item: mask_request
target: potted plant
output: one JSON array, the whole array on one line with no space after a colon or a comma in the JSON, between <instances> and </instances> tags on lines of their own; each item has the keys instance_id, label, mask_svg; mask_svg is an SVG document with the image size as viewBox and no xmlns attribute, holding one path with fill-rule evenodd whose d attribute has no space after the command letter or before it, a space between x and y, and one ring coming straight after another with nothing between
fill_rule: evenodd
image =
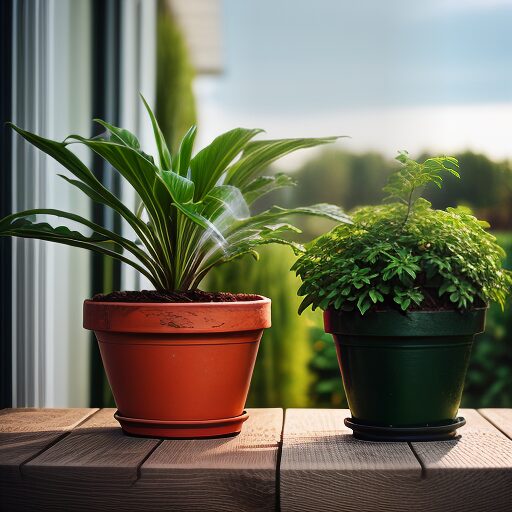
<instances>
[{"instance_id":1,"label":"potted plant","mask_svg":"<svg viewBox=\"0 0 512 512\"><path fill-rule=\"evenodd\" d=\"M313 242L292 267L303 281L298 294L304 296L300 311L309 306L323 308L325 330L333 335L346 394L352 417L344 420L358 438L372 440L423 440L451 438L465 421L457 416L474 336L483 331L488 302L496 301L503 305L512 283L511 273L502 268L503 251L487 230L488 224L475 218L468 208L434 209L421 195L426 185L433 183L440 187L445 172L459 177L457 160L450 157L430 158L420 164L403 152L396 158L402 165L390 178L384 190L388 195L386 204L357 208L352 214L353 224L343 224Z\"/></svg>"},{"instance_id":2,"label":"potted plant","mask_svg":"<svg viewBox=\"0 0 512 512\"><path fill-rule=\"evenodd\" d=\"M237 128L222 135L192 157L196 127L188 131L175 154L171 155L152 111L144 100L152 123L159 160L143 152L136 137L128 131L97 120L107 131L106 135L89 139L74 134L61 142L50 140L13 126L20 135L63 165L75 177L61 176L93 200L114 210L133 231L135 239L129 239L73 213L50 209L36 209L15 213L0 220L0 235L35 238L88 249L110 256L132 266L149 279L156 290L141 292L119 292L84 301L84 327L95 331L106 373L118 408L116 416L125 431L134 434L164 437L201 437L239 432L247 414L243 411L262 330L270 326L270 299L260 296L202 292L197 288L211 268L249 253L257 256L257 246L274 243L287 244L300 251L302 247L284 236L299 230L285 220L295 214L316 215L343 222L348 219L338 207L323 204L293 209L275 207L253 216L249 208L256 199L277 188L294 184L287 175L259 176L276 159L295 150L333 142L336 138L253 140L262 130ZM135 190L141 201L133 211L102 184L68 147L76 143L84 145L109 163ZM51 218L65 220L68 225L49 224ZM82 229L70 229L69 222Z\"/></svg>"}]
</instances>

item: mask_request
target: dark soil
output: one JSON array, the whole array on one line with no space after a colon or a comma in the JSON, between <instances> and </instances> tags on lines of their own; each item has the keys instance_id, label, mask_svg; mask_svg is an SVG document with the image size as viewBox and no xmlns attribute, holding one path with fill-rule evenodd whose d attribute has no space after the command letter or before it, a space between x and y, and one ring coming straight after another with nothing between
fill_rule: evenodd
<instances>
[{"instance_id":1,"label":"dark soil","mask_svg":"<svg viewBox=\"0 0 512 512\"><path fill-rule=\"evenodd\" d=\"M144 290L140 291L118 291L107 294L97 294L92 299L93 301L104 302L152 303L183 303L228 302L235 302L261 300L258 295L248 294L235 294L223 292L207 292L199 290L179 291L169 291Z\"/></svg>"}]
</instances>

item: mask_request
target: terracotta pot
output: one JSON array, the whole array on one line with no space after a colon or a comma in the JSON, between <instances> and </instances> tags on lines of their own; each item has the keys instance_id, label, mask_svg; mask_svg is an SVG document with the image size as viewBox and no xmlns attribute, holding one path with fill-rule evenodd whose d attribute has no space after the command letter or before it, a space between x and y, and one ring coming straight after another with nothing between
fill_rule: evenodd
<instances>
[{"instance_id":1,"label":"terracotta pot","mask_svg":"<svg viewBox=\"0 0 512 512\"><path fill-rule=\"evenodd\" d=\"M131 434L164 437L203 437L238 433L247 417L244 408L263 329L271 326L271 299L262 297L254 301L206 303L144 303L84 302L84 327L94 331L99 344L102 359L118 410L116 416L124 431Z\"/></svg>"}]
</instances>

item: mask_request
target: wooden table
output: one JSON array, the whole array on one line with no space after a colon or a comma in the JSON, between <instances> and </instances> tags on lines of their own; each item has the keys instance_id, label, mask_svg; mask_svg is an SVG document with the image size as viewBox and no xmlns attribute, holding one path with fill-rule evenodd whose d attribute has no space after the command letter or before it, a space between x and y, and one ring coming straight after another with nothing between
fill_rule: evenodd
<instances>
[{"instance_id":1,"label":"wooden table","mask_svg":"<svg viewBox=\"0 0 512 512\"><path fill-rule=\"evenodd\" d=\"M375 443L355 440L342 422L348 410L288 409L284 419L282 409L249 409L250 417L239 436L219 439L181 441L137 438L124 436L113 417L114 409L7 409L0 411L0 510L114 511L272 511L425 511L512 511L512 409L461 410L467 421L457 440L428 443Z\"/></svg>"}]
</instances>

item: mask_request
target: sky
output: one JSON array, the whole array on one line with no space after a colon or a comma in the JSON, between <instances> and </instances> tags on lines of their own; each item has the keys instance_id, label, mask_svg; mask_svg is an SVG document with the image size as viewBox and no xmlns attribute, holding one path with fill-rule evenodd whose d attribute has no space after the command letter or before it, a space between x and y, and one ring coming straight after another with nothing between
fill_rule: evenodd
<instances>
[{"instance_id":1,"label":"sky","mask_svg":"<svg viewBox=\"0 0 512 512\"><path fill-rule=\"evenodd\" d=\"M268 137L348 135L352 138L337 142L338 147L351 151L378 150L391 157L400 149L407 149L413 154L426 150L447 153L468 149L483 152L494 158L512 158L512 0L362 0L357 2L344 0L222 0L223 74L196 78L195 88L198 105L200 145L205 144L217 135L236 126L265 128ZM286 160L283 166L293 168L311 155L311 149Z\"/></svg>"}]
</instances>

